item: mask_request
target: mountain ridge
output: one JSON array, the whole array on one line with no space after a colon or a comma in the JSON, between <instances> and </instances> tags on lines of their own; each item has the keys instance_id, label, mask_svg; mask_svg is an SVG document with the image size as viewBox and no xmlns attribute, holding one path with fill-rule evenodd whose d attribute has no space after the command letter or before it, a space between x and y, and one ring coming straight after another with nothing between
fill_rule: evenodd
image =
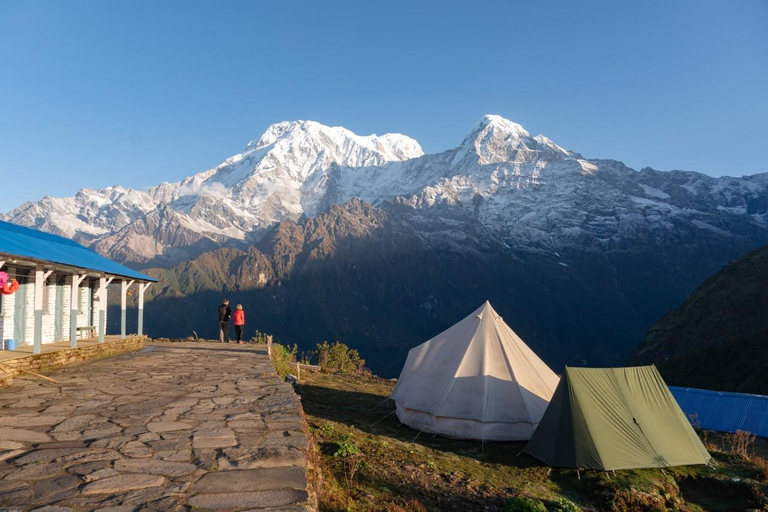
<instances>
[{"instance_id":1,"label":"mountain ridge","mask_svg":"<svg viewBox=\"0 0 768 512\"><path fill-rule=\"evenodd\" d=\"M118 260L139 267L172 264L217 246L245 247L256 242L277 222L312 217L328 207L358 197L374 205L395 201L421 212L439 205L450 205L477 219L504 241L536 251L555 251L583 235L597 243L609 244L611 239L658 220L653 230L662 231L667 223L684 222L685 228L733 233L733 217L739 217L736 235L755 238L755 230L766 231L768 173L740 178L714 178L693 172L675 171L633 170L614 160L588 160L541 135L533 137L520 124L489 114L476 123L456 148L427 156L415 140L399 134L361 137L341 127L332 128L310 121L276 123L246 145L246 150L213 168L173 183L162 183L143 192L116 186L99 190L83 189L71 198L45 198L22 205L2 217L6 220L70 237ZM155 226L168 222L176 236L168 240ZM148 233L157 235L151 242Z\"/></svg>"}]
</instances>

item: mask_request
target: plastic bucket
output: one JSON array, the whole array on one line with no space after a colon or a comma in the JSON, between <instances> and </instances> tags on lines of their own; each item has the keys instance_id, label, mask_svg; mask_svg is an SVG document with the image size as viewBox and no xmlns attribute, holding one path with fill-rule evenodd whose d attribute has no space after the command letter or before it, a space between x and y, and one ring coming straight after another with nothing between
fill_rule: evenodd
<instances>
[{"instance_id":1,"label":"plastic bucket","mask_svg":"<svg viewBox=\"0 0 768 512\"><path fill-rule=\"evenodd\" d=\"M5 342L5 350L14 351L17 349L17 340L15 339L6 339Z\"/></svg>"}]
</instances>

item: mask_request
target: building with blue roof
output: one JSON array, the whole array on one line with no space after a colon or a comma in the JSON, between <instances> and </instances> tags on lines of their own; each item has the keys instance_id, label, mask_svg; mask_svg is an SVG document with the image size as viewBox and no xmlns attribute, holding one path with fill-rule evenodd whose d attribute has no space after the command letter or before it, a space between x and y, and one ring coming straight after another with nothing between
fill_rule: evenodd
<instances>
[{"instance_id":1,"label":"building with blue roof","mask_svg":"<svg viewBox=\"0 0 768 512\"><path fill-rule=\"evenodd\" d=\"M21 344L33 345L33 353L40 353L42 344L69 339L72 347L77 347L77 338L97 331L99 342L103 342L106 331L107 294L108 287L119 282L121 297L121 337L126 338L126 319L127 297L135 285L138 305L138 334L143 336L144 293L155 279L111 260L69 239L30 228L0 221L0 271L8 274L9 282L0 298L0 339L14 339ZM12 285L14 279L19 287Z\"/></svg>"},{"instance_id":2,"label":"building with blue roof","mask_svg":"<svg viewBox=\"0 0 768 512\"><path fill-rule=\"evenodd\" d=\"M695 426L707 430L732 433L740 430L749 432L760 437L768 437L768 396L730 392L726 392L669 386L670 390L684 412Z\"/></svg>"}]
</instances>

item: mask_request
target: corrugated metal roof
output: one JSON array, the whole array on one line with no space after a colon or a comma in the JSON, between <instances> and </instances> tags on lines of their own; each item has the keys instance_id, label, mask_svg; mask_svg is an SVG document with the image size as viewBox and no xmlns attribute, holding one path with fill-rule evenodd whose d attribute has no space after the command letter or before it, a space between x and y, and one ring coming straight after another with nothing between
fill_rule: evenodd
<instances>
[{"instance_id":1,"label":"corrugated metal roof","mask_svg":"<svg viewBox=\"0 0 768 512\"><path fill-rule=\"evenodd\" d=\"M113 261L69 239L30 228L0 221L0 253L20 258L27 258L39 261L56 263L88 270L93 270L119 276L148 281L156 281L156 279Z\"/></svg>"},{"instance_id":2,"label":"corrugated metal roof","mask_svg":"<svg viewBox=\"0 0 768 512\"><path fill-rule=\"evenodd\" d=\"M689 417L695 414L702 429L724 432L747 431L761 437L768 437L768 396L704 390L669 386L670 390L684 412Z\"/></svg>"}]
</instances>

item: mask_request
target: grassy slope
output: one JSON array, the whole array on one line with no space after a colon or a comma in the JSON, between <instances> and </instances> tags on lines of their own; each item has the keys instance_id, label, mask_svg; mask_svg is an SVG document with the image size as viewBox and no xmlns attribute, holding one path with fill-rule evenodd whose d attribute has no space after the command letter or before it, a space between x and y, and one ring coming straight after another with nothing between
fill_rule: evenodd
<instances>
[{"instance_id":1,"label":"grassy slope","mask_svg":"<svg viewBox=\"0 0 768 512\"><path fill-rule=\"evenodd\" d=\"M320 492L321 510L461 511L476 510L504 510L508 497L515 496L542 500L549 510L557 510L555 502L564 496L586 510L733 510L760 509L766 502L763 496L767 495L766 473L753 463L719 451L712 452L719 467L695 466L655 470L620 471L614 475L596 471L582 472L579 480L575 470L552 470L521 452L524 443L492 443L481 447L479 443L452 440L423 434L401 425L393 413L393 402L386 400L394 383L377 378L302 372L302 383L297 385L320 455ZM351 488L346 483L342 457L333 456L345 439L360 448L360 465Z\"/></svg>"}]
</instances>

